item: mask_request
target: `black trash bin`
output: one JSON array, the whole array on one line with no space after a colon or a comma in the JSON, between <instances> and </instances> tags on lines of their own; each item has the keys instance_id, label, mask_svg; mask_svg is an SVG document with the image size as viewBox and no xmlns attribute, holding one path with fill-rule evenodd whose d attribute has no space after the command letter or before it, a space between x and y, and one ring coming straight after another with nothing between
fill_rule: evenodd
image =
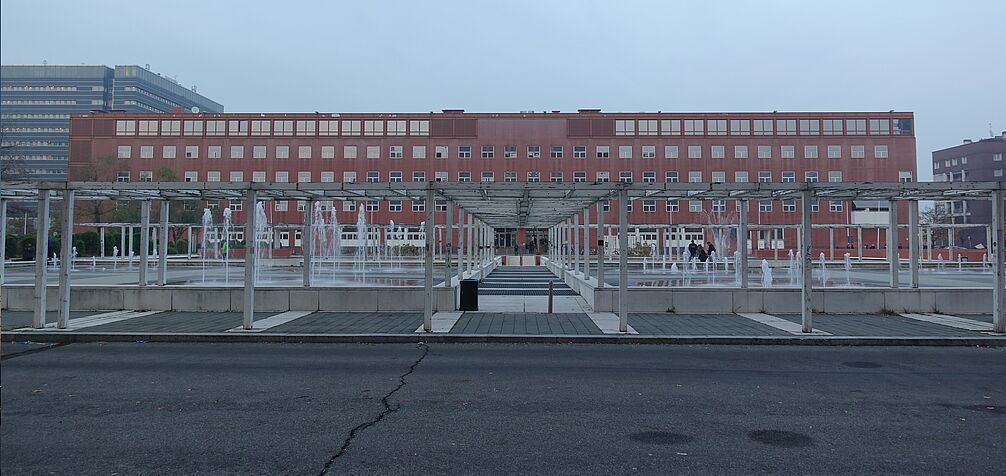
<instances>
[{"instance_id":1,"label":"black trash bin","mask_svg":"<svg viewBox=\"0 0 1006 476\"><path fill-rule=\"evenodd\" d=\"M478 289L479 281L474 279L466 279L460 281L460 300L459 311L478 311Z\"/></svg>"},{"instance_id":2,"label":"black trash bin","mask_svg":"<svg viewBox=\"0 0 1006 476\"><path fill-rule=\"evenodd\" d=\"M24 243L22 251L22 261L30 261L35 259L35 253L36 253L34 244L30 243Z\"/></svg>"}]
</instances>

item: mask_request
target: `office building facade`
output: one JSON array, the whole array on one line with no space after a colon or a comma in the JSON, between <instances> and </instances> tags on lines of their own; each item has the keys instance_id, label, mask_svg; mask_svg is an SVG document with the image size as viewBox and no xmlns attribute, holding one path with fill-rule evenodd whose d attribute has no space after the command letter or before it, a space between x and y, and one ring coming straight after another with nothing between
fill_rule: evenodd
<instances>
[{"instance_id":1,"label":"office building facade","mask_svg":"<svg viewBox=\"0 0 1006 476\"><path fill-rule=\"evenodd\" d=\"M335 114L87 114L71 120L70 178L153 182L169 176L183 181L325 182L479 181L488 182L790 182L909 181L916 177L914 120L911 112L846 113L824 112L790 113L609 113L587 109L576 112L468 113L453 109L437 113ZM655 235L674 224L737 223L737 204L724 201L671 201L643 200L632 201L629 219L643 242L665 241ZM425 203L402 201L335 203L340 223L355 223L357 207L366 207L371 222L417 225L424 219ZM798 223L798 201L783 199L748 204L751 225ZM852 223L854 203L845 201L821 202L812 208L817 223ZM279 201L268 204L269 223L302 223L302 203ZM754 248L795 248L795 232L773 235L765 229ZM526 230L498 230L500 246L528 242ZM703 238L700 229L671 226L672 241ZM211 208L235 207L235 222L243 221L240 203L206 203ZM857 237L847 229L835 239L841 248ZM300 242L292 234L280 242L294 247ZM616 223L614 207L605 214L605 223Z\"/></svg>"},{"instance_id":2,"label":"office building facade","mask_svg":"<svg viewBox=\"0 0 1006 476\"><path fill-rule=\"evenodd\" d=\"M223 112L223 106L167 78L135 65L110 67L99 65L4 65L0 67L0 163L5 179L49 180L64 180L67 166L70 115L94 111L157 112L190 111Z\"/></svg>"},{"instance_id":3,"label":"office building facade","mask_svg":"<svg viewBox=\"0 0 1006 476\"><path fill-rule=\"evenodd\" d=\"M934 181L1004 181L1004 170L1006 170L1003 159L1006 154L1006 130L998 136L974 141L966 140L959 145L932 152L932 168ZM939 218L951 224L964 224L987 225L991 223L991 203L986 200L957 200L938 202ZM969 248L988 246L987 230L983 227L961 228L953 237L953 246Z\"/></svg>"}]
</instances>

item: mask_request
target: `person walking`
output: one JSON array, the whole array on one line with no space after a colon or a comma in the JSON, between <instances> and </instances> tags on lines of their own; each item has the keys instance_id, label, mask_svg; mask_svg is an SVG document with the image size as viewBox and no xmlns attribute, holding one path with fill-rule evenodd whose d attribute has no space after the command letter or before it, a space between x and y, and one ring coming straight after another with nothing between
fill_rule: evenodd
<instances>
[{"instance_id":1,"label":"person walking","mask_svg":"<svg viewBox=\"0 0 1006 476\"><path fill-rule=\"evenodd\" d=\"M707 242L707 254L711 256L716 250L716 249L712 242Z\"/></svg>"},{"instance_id":2,"label":"person walking","mask_svg":"<svg viewBox=\"0 0 1006 476\"><path fill-rule=\"evenodd\" d=\"M691 241L687 248L689 253L689 260L694 260L697 256L698 246L693 239Z\"/></svg>"}]
</instances>

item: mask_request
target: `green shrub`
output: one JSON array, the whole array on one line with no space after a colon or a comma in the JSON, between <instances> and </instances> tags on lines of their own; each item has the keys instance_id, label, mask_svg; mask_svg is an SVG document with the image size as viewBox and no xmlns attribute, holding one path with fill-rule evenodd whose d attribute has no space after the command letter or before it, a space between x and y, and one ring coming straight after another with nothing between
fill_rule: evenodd
<instances>
[{"instance_id":1,"label":"green shrub","mask_svg":"<svg viewBox=\"0 0 1006 476\"><path fill-rule=\"evenodd\" d=\"M651 247L643 243L636 243L636 244L628 248L628 256L633 257L647 257L651 256Z\"/></svg>"},{"instance_id":2,"label":"green shrub","mask_svg":"<svg viewBox=\"0 0 1006 476\"><path fill-rule=\"evenodd\" d=\"M410 244L404 244L397 247L397 251L400 256L420 256L420 248L414 245Z\"/></svg>"}]
</instances>

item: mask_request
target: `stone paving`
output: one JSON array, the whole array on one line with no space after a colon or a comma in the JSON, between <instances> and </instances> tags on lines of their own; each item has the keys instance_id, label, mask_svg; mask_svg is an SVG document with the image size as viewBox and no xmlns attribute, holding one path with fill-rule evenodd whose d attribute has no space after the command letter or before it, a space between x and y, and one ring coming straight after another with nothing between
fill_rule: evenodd
<instances>
[{"instance_id":1,"label":"stone paving","mask_svg":"<svg viewBox=\"0 0 1006 476\"><path fill-rule=\"evenodd\" d=\"M601 335L602 332L585 313L564 313L558 314L536 313L504 313L482 312L465 312L450 331L451 334L530 335Z\"/></svg>"},{"instance_id":2,"label":"stone paving","mask_svg":"<svg viewBox=\"0 0 1006 476\"><path fill-rule=\"evenodd\" d=\"M914 320L896 315L853 315L817 314L812 317L812 323L814 328L836 335L853 336L888 336L907 337L912 336L943 337L958 337L984 335L978 332L964 330L942 325ZM797 314L778 314L775 316L797 323L801 323L801 316Z\"/></svg>"}]
</instances>

